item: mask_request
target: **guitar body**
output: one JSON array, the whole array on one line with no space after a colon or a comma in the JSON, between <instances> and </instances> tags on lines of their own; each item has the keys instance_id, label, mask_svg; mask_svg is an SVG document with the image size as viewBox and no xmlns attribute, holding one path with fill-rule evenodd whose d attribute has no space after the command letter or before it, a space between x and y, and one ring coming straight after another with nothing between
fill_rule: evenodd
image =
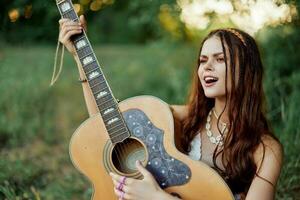
<instances>
[{"instance_id":1,"label":"guitar body","mask_svg":"<svg viewBox=\"0 0 300 200\"><path fill-rule=\"evenodd\" d=\"M118 174L141 179L142 176L134 167L135 160L142 160L143 165L152 173L161 187L166 191L170 193L176 194L185 200L207 199L211 200L218 199L226 200L233 199L233 195L224 181L215 171L205 164L199 161L194 161L187 156L176 149L174 139L174 126L173 117L168 105L159 99L151 96L140 96L127 99L119 103L119 108L132 135L124 141L114 145L111 142L102 118L100 114L95 115L86 120L75 132L72 137L70 144L70 157L75 167L89 179L93 186L94 190L92 200L118 200L114 193L113 184L109 172L111 171Z\"/></svg>"}]
</instances>

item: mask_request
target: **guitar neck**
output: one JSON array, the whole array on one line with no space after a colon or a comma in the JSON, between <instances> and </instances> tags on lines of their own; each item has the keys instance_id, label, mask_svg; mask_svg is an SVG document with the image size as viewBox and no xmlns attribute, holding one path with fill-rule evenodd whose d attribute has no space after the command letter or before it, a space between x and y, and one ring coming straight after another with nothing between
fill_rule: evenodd
<instances>
[{"instance_id":1,"label":"guitar neck","mask_svg":"<svg viewBox=\"0 0 300 200\"><path fill-rule=\"evenodd\" d=\"M116 99L115 99L107 81L100 66L92 47L84 30L81 33L74 36L70 38L74 45L82 67L88 82L90 88L101 115L106 127L108 133L111 139L112 143L118 143L131 136L128 130L118 106ZM62 18L67 18L73 21L78 22L79 20L78 16L74 9L74 7L71 0L58 0L57 5Z\"/></svg>"}]
</instances>

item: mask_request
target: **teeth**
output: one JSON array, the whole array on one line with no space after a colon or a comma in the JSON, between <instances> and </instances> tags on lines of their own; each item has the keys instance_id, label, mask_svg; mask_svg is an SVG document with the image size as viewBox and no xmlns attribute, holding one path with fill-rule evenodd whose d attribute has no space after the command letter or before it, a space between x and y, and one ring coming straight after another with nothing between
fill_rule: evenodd
<instances>
[{"instance_id":1,"label":"teeth","mask_svg":"<svg viewBox=\"0 0 300 200\"><path fill-rule=\"evenodd\" d=\"M217 78L213 77L205 77L205 79L203 79L207 82L208 81L214 81L219 80Z\"/></svg>"}]
</instances>

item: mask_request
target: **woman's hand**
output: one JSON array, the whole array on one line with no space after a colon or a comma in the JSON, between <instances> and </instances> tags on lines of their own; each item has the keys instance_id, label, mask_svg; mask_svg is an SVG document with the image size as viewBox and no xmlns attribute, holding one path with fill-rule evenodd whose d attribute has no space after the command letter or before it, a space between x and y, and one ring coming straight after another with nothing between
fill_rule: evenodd
<instances>
[{"instance_id":1,"label":"woman's hand","mask_svg":"<svg viewBox=\"0 0 300 200\"><path fill-rule=\"evenodd\" d=\"M72 55L75 55L76 51L74 46L70 39L71 36L78 34L82 32L82 29L86 30L86 23L85 19L83 15L81 15L79 19L80 20L79 24L78 22L73 22L72 20L68 19L60 19L59 21L60 27L59 40L67 49Z\"/></svg>"},{"instance_id":2,"label":"woman's hand","mask_svg":"<svg viewBox=\"0 0 300 200\"><path fill-rule=\"evenodd\" d=\"M136 166L138 170L138 171L145 177L141 180L130 178L126 178L113 173L110 173L111 176L115 187L114 189L116 194L119 198L121 200L125 199L136 200L143 200L164 199L159 197L163 197L165 192L161 189L156 181L150 172L144 168L140 162L141 161L137 161Z\"/></svg>"}]
</instances>

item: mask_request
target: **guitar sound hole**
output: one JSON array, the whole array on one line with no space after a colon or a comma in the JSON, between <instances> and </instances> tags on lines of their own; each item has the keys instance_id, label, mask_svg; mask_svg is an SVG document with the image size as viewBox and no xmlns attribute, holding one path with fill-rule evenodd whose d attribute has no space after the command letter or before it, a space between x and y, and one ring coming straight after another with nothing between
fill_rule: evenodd
<instances>
[{"instance_id":1,"label":"guitar sound hole","mask_svg":"<svg viewBox=\"0 0 300 200\"><path fill-rule=\"evenodd\" d=\"M141 142L133 138L129 138L121 142L116 144L113 149L112 152L112 161L115 168L119 171L125 174L131 174L136 172L137 171L135 166L136 160L140 160L141 162L145 161L146 157L146 152L145 148Z\"/></svg>"}]
</instances>

